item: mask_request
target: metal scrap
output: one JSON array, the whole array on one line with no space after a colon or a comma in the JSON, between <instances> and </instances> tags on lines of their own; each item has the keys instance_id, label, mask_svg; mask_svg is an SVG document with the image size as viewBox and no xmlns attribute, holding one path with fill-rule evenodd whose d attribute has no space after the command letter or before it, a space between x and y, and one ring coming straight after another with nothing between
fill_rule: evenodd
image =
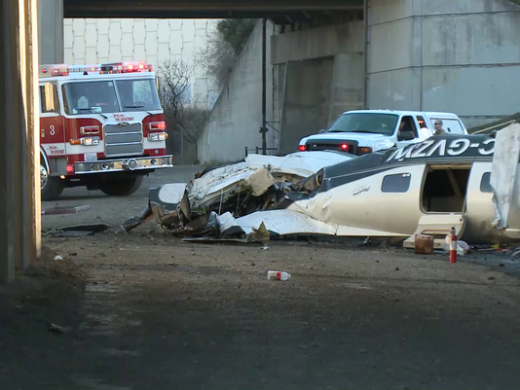
<instances>
[{"instance_id":1,"label":"metal scrap","mask_svg":"<svg viewBox=\"0 0 520 390\"><path fill-rule=\"evenodd\" d=\"M131 231L143 223L153 218L155 219L156 223L166 230L183 231L186 224L191 221L191 211L186 188L187 184L180 184L176 183L159 186L151 186L149 194L149 203L143 212L140 217L135 216L128 219L122 223L121 227L127 232Z\"/></svg>"},{"instance_id":2,"label":"metal scrap","mask_svg":"<svg viewBox=\"0 0 520 390\"><path fill-rule=\"evenodd\" d=\"M108 230L109 226L104 224L99 224L95 225L86 225L67 227L62 228L58 229L54 229L47 232L46 235L58 237L82 237L89 236Z\"/></svg>"},{"instance_id":3,"label":"metal scrap","mask_svg":"<svg viewBox=\"0 0 520 390\"><path fill-rule=\"evenodd\" d=\"M141 215L132 217L123 222L121 228L127 232L152 219L163 229L191 241L202 242L209 238L236 242L251 243L255 242L265 246L269 245L271 235L262 221L246 232L236 224L236 218L267 210L275 209L294 193L303 191L308 193L319 186L320 176L313 175L324 167L355 158L347 154L324 152L314 153L297 153L283 157L250 155L243 161L206 170L196 175L194 180L189 183L178 183L156 186L150 188L148 205Z\"/></svg>"}]
</instances>

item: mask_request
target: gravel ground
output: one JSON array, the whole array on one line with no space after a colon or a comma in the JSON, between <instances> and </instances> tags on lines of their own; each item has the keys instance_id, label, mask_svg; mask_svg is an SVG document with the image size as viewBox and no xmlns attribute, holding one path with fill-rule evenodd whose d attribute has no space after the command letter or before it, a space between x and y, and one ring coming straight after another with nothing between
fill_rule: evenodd
<instances>
[{"instance_id":1,"label":"gravel ground","mask_svg":"<svg viewBox=\"0 0 520 390\"><path fill-rule=\"evenodd\" d=\"M258 246L197 245L166 236L146 224L130 234L117 233L117 225L127 217L138 213L146 202L146 189L129 198L109 198L73 189L59 205L89 203L92 211L74 216L44 217L44 229L83 223L107 223L114 226L109 231L85 238L45 238L47 247L64 257L63 264L72 264L59 273L23 279L8 291L0 291L0 346L0 381L3 389L96 389L100 390L187 389L462 389L520 389L517 365L520 358L519 266L506 255L467 255L451 266L446 255L417 256L399 249L363 248L351 244L275 242L266 250ZM288 271L293 277L287 282L267 281L267 270ZM150 181L182 178L200 169L192 167L177 175L171 172ZM48 323L64 326L64 333L49 332ZM86 283L84 292L74 276ZM63 262L49 260L56 267Z\"/></svg>"}]
</instances>

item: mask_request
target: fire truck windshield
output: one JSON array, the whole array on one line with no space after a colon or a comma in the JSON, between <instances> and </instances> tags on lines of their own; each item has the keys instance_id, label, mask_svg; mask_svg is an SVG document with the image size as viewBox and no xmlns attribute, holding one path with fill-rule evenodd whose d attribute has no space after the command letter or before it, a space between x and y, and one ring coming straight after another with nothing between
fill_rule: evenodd
<instances>
[{"instance_id":1,"label":"fire truck windshield","mask_svg":"<svg viewBox=\"0 0 520 390\"><path fill-rule=\"evenodd\" d=\"M68 83L64 85L64 93L66 100L66 110L68 115L84 115L89 110L94 113L112 113L121 111L115 89L114 81L97 81L95 82L82 82Z\"/></svg>"},{"instance_id":2,"label":"fire truck windshield","mask_svg":"<svg viewBox=\"0 0 520 390\"><path fill-rule=\"evenodd\" d=\"M142 79L138 80L134 79L128 80L117 80L117 87L121 101L123 111L133 111L138 110L149 111L160 110L162 109L157 92L155 82L151 79Z\"/></svg>"},{"instance_id":3,"label":"fire truck windshield","mask_svg":"<svg viewBox=\"0 0 520 390\"><path fill-rule=\"evenodd\" d=\"M79 82L73 82L64 84L63 89L65 101L65 108L68 115L83 115L87 113L112 113L134 111L141 111L162 110L156 89L155 82L151 79L131 79L129 80L119 80Z\"/></svg>"}]
</instances>

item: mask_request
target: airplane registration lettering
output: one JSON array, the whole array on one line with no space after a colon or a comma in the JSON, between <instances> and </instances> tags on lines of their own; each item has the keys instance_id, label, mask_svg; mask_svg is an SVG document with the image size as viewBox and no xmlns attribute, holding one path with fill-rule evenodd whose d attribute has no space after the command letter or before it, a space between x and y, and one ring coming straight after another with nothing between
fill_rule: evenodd
<instances>
[{"instance_id":1,"label":"airplane registration lettering","mask_svg":"<svg viewBox=\"0 0 520 390\"><path fill-rule=\"evenodd\" d=\"M427 155L425 156L430 157L438 150L436 149L440 149L439 154L440 156L444 156L445 154L447 141L445 140L439 140L441 141L437 142L427 154Z\"/></svg>"},{"instance_id":2,"label":"airplane registration lettering","mask_svg":"<svg viewBox=\"0 0 520 390\"><path fill-rule=\"evenodd\" d=\"M426 140L421 143L395 150L386 161L402 161L406 159L426 158L433 157L460 156L471 151L478 152L478 154L485 156L494 154L495 139L488 139L480 143L472 143L470 139L464 138L459 138L454 140L444 139L435 141L433 140Z\"/></svg>"},{"instance_id":3,"label":"airplane registration lettering","mask_svg":"<svg viewBox=\"0 0 520 390\"><path fill-rule=\"evenodd\" d=\"M409 147L407 147L400 149L398 149L395 153L390 159L403 160L401 159L407 158L411 158L411 154L413 150L413 146Z\"/></svg>"},{"instance_id":4,"label":"airplane registration lettering","mask_svg":"<svg viewBox=\"0 0 520 390\"><path fill-rule=\"evenodd\" d=\"M490 155L494 153L495 145L495 139L489 139L482 142L483 147L482 145L478 150L480 154L485 155ZM486 146L490 144L493 144L487 149L483 146Z\"/></svg>"},{"instance_id":5,"label":"airplane registration lettering","mask_svg":"<svg viewBox=\"0 0 520 390\"><path fill-rule=\"evenodd\" d=\"M426 152L424 151L430 147L430 146L434 144L434 141L432 141L426 140L428 141L424 141L422 145L411 155L411 158L417 158L426 157Z\"/></svg>"},{"instance_id":6,"label":"airplane registration lettering","mask_svg":"<svg viewBox=\"0 0 520 390\"><path fill-rule=\"evenodd\" d=\"M388 161L390 161L394 159L396 160L400 160L403 159L406 153L407 149L405 148L401 149L397 149L387 160Z\"/></svg>"},{"instance_id":7,"label":"airplane registration lettering","mask_svg":"<svg viewBox=\"0 0 520 390\"><path fill-rule=\"evenodd\" d=\"M462 154L466 152L469 148L471 143L470 140L466 139L459 139L452 141L448 149L448 154L452 156L457 156Z\"/></svg>"}]
</instances>

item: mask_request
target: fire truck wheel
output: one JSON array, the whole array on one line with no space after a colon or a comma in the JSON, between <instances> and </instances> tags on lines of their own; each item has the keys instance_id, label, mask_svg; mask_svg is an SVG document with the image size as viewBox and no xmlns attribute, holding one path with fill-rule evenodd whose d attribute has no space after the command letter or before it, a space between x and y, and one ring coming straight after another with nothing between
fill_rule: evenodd
<instances>
[{"instance_id":1,"label":"fire truck wheel","mask_svg":"<svg viewBox=\"0 0 520 390\"><path fill-rule=\"evenodd\" d=\"M58 177L54 176L50 176L47 169L44 165L40 165L41 181L41 197L43 201L48 201L57 199L63 191L65 183L64 181Z\"/></svg>"},{"instance_id":2,"label":"fire truck wheel","mask_svg":"<svg viewBox=\"0 0 520 390\"><path fill-rule=\"evenodd\" d=\"M130 195L137 191L140 187L143 181L143 176L136 177L120 180L106 181L102 181L98 182L99 189L107 195L112 196L125 196Z\"/></svg>"}]
</instances>

